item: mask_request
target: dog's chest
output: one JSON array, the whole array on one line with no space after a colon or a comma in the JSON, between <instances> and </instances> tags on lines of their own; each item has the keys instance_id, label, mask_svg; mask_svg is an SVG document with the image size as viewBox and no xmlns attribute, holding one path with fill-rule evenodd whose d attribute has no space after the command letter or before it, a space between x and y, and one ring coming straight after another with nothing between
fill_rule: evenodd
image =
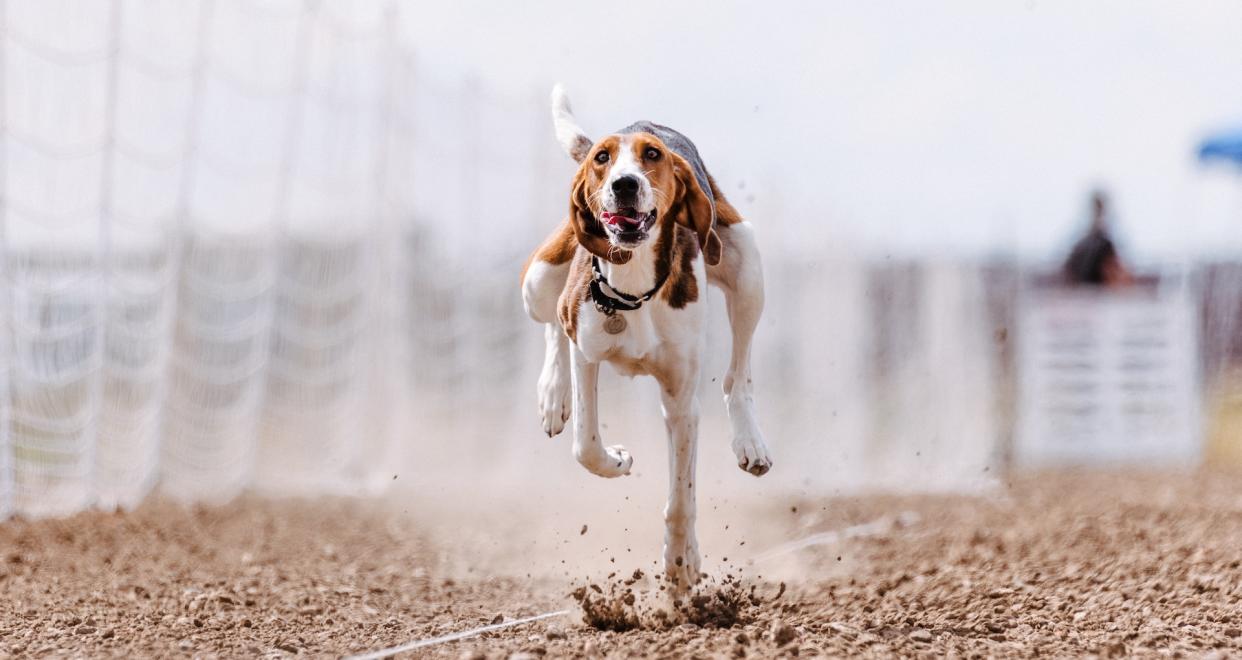
<instances>
[{"instance_id":1,"label":"dog's chest","mask_svg":"<svg viewBox=\"0 0 1242 660\"><path fill-rule=\"evenodd\" d=\"M639 310L614 312L611 316L599 311L591 300L583 302L579 315L578 347L590 362L609 361L620 370L636 373L646 373L650 370L647 363L653 360L661 342L660 333L656 326L657 320L653 314L655 305L650 303Z\"/></svg>"},{"instance_id":2,"label":"dog's chest","mask_svg":"<svg viewBox=\"0 0 1242 660\"><path fill-rule=\"evenodd\" d=\"M595 362L608 361L619 372L628 375L644 375L653 373L672 356L683 354L682 348L690 342L697 341L701 324L701 314L700 305L692 305L680 310L672 309L662 301L654 300L635 311L617 311L613 315L624 320L624 328L616 332L620 323L598 310L591 300L583 302L579 311L578 348L588 360Z\"/></svg>"}]
</instances>

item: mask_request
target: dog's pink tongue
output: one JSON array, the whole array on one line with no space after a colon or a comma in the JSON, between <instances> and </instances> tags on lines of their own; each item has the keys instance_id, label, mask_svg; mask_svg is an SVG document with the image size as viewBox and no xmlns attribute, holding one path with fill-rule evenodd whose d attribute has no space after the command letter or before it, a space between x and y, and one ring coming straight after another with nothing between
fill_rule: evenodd
<instances>
[{"instance_id":1,"label":"dog's pink tongue","mask_svg":"<svg viewBox=\"0 0 1242 660\"><path fill-rule=\"evenodd\" d=\"M609 212L603 212L601 215L601 220L610 224L617 225L627 225L631 227L635 227L641 224L639 220L624 215L616 214Z\"/></svg>"}]
</instances>

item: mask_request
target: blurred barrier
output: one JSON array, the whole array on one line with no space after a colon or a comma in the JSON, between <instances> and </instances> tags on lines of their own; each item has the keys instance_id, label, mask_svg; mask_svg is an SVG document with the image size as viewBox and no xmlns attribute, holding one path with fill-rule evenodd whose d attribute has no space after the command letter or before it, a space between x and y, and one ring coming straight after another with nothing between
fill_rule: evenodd
<instances>
[{"instance_id":1,"label":"blurred barrier","mask_svg":"<svg viewBox=\"0 0 1242 660\"><path fill-rule=\"evenodd\" d=\"M360 406L374 388L398 386L376 373L398 321L369 302L397 303L390 247L413 212L412 196L398 184L411 176L409 110L410 59L394 42L396 3L332 4L298 0L112 0L85 5L69 0L0 3L0 265L3 269L4 392L0 433L0 514L53 515L92 506L133 507L156 486L181 499L221 501L253 485L298 492L363 488L377 468L361 464L361 452L383 457L392 428L372 422Z\"/></svg>"},{"instance_id":2,"label":"blurred barrier","mask_svg":"<svg viewBox=\"0 0 1242 660\"><path fill-rule=\"evenodd\" d=\"M368 391L362 343L378 338L367 334L370 247L362 237L343 236L332 240L287 239L281 247L270 336L266 386L256 479L261 487L284 492L349 492L351 471L364 444L357 440L367 433L365 421L370 413L364 406Z\"/></svg>"},{"instance_id":3,"label":"blurred barrier","mask_svg":"<svg viewBox=\"0 0 1242 660\"><path fill-rule=\"evenodd\" d=\"M95 457L96 496L101 507L134 506L154 487L157 474L161 413L167 395L168 337L176 312L171 294L176 273L167 246L159 246L112 255L113 265L107 277L106 318L101 400Z\"/></svg>"},{"instance_id":4,"label":"blurred barrier","mask_svg":"<svg viewBox=\"0 0 1242 660\"><path fill-rule=\"evenodd\" d=\"M100 344L105 292L96 262L69 254L42 256L28 255L19 260L10 258L10 317L9 410L14 502L18 511L39 515L70 513L92 502L94 467L100 405L98 377L104 353Z\"/></svg>"},{"instance_id":5,"label":"blurred barrier","mask_svg":"<svg viewBox=\"0 0 1242 660\"><path fill-rule=\"evenodd\" d=\"M1203 453L1196 299L1190 288L1175 280L1162 286L1137 285L1126 289L1099 290L1090 288L1034 287L1027 290L1020 303L1018 369L1021 393L1015 458L1020 465L1055 465L1097 463L1195 464Z\"/></svg>"},{"instance_id":6,"label":"blurred barrier","mask_svg":"<svg viewBox=\"0 0 1242 660\"><path fill-rule=\"evenodd\" d=\"M577 471L563 439L543 439L535 414L534 390L543 348L540 329L522 311L517 276L526 254L562 216L571 165L558 151L547 119L546 89L523 98L425 76L393 39L393 3L340 4L290 0L115 0L95 2L0 2L0 113L0 252L3 347L0 359L0 514L59 515L90 507L133 507L155 489L185 501L223 501L249 488L278 493L373 493L401 475L470 479L488 469L546 475L550 465ZM1061 378L1037 353L1066 331L1055 319L1101 330L1094 351L1157 333L1166 347L1136 356L1158 361L1142 378L1173 383L1177 410L1193 410L1183 366L1195 357L1190 299L1069 301L1018 294L1017 266L940 260L867 260L844 251L776 252L764 247L768 306L755 339L754 368L760 417L778 465L763 484L806 492L869 489L971 490L989 485L1006 462L1021 408L1018 454L1024 464L1058 442L1074 455L1095 440L1130 451L1112 430L1097 439L1078 417L1046 415L1047 403L1016 397L1017 385ZM655 388L606 377L601 388L615 430L663 444ZM726 437L718 380L726 368L730 338L720 293L711 291L703 387L705 439ZM1208 346L1232 347L1238 285L1219 277ZM1166 419L1146 432L1152 449L1193 456L1194 415ZM748 207L761 240L780 222ZM705 461L731 459L725 443L703 442ZM1156 442L1156 426L1174 435ZM521 231L492 233L498 223Z\"/></svg>"},{"instance_id":7,"label":"blurred barrier","mask_svg":"<svg viewBox=\"0 0 1242 660\"><path fill-rule=\"evenodd\" d=\"M164 489L181 499L225 500L239 493L249 482L254 466L255 442L263 400L265 368L268 364L277 251L269 240L195 236L186 241L179 286L177 319L173 340L161 457Z\"/></svg>"},{"instance_id":8,"label":"blurred barrier","mask_svg":"<svg viewBox=\"0 0 1242 660\"><path fill-rule=\"evenodd\" d=\"M1242 468L1242 263L1210 262L1201 266L1198 281L1202 291L1202 360L1206 397L1207 450L1205 459L1215 464Z\"/></svg>"},{"instance_id":9,"label":"blurred barrier","mask_svg":"<svg viewBox=\"0 0 1242 660\"><path fill-rule=\"evenodd\" d=\"M1207 414L1206 460L1211 463L1234 468L1242 468L1242 376L1236 371L1230 371L1219 375L1210 382L1205 406Z\"/></svg>"}]
</instances>

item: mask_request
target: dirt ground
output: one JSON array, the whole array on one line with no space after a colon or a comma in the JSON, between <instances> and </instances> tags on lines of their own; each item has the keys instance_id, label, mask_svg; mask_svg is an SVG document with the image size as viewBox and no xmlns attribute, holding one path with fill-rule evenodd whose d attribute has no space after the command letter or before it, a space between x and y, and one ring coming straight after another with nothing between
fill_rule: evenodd
<instances>
[{"instance_id":1,"label":"dirt ground","mask_svg":"<svg viewBox=\"0 0 1242 660\"><path fill-rule=\"evenodd\" d=\"M412 652L415 657L647 657L1157 655L1168 651L1194 657L1242 655L1242 475L1199 473L1175 475L1082 473L1017 477L999 492L976 497L923 496L808 499L770 503L770 517L788 519L789 539L823 531L822 543L749 563L705 562L719 570L704 594L738 618L685 623L685 612L653 616L665 601L646 565L617 563L613 578L594 581L549 575L498 577L460 564L460 551L417 517L356 500L278 501L250 498L222 507L185 507L155 501L131 513L89 513L62 520L8 521L0 527L0 655L22 657L336 656L362 652L569 607L572 614ZM588 626L569 593L579 588L592 602L618 606L619 633ZM761 577L767 560L784 562L783 577ZM724 572L737 576L738 585L720 587ZM636 594L634 608L625 604L627 588Z\"/></svg>"}]
</instances>

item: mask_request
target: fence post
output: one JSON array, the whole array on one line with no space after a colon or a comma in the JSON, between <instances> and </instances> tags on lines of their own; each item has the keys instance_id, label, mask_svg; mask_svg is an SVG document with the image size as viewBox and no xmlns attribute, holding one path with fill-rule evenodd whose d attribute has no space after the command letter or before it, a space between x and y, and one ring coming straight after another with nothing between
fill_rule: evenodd
<instances>
[{"instance_id":1,"label":"fence post","mask_svg":"<svg viewBox=\"0 0 1242 660\"><path fill-rule=\"evenodd\" d=\"M8 159L9 141L7 135L7 53L8 49L7 30L7 18L8 0L0 0L0 141L0 235L0 304L4 312L0 315L0 520L6 519L12 510L13 478L13 463L11 437L10 401L11 349L10 326L13 316L11 295L12 291L8 236Z\"/></svg>"},{"instance_id":2,"label":"fence post","mask_svg":"<svg viewBox=\"0 0 1242 660\"><path fill-rule=\"evenodd\" d=\"M85 462L91 467L87 473L88 506L97 504L99 496L99 472L97 457L105 395L105 380L107 369L107 358L108 325L112 300L111 281L113 242L112 228L114 209L113 204L116 146L116 117L119 65L121 54L121 24L122 0L111 0L109 23L109 52L106 77L106 90L104 110L104 140L101 158L97 259L99 296L95 302L97 317L95 332L95 347L99 357L91 383L93 413L87 435Z\"/></svg>"},{"instance_id":3,"label":"fence post","mask_svg":"<svg viewBox=\"0 0 1242 660\"><path fill-rule=\"evenodd\" d=\"M400 245L395 227L395 215L389 204L390 148L393 121L395 80L398 66L396 40L398 6L391 0L384 5L382 43L378 56L382 70L375 122L373 214L374 222L369 242L364 239L363 245L376 253L376 262L369 268L373 294L367 301L369 322L365 341L364 382L371 391L359 412L364 415L367 440L354 458L356 478L365 489L389 485L380 472L380 466L389 466L393 446L394 416L406 407L397 397L401 374L392 372L393 364L403 364L403 360L387 361L384 356L393 354L396 348L394 338L396 324L392 315L400 299L394 292L395 278L394 257Z\"/></svg>"},{"instance_id":4,"label":"fence post","mask_svg":"<svg viewBox=\"0 0 1242 660\"><path fill-rule=\"evenodd\" d=\"M171 360L174 354L177 323L180 305L180 282L184 253L187 248L186 238L193 210L193 193L197 171L197 153L210 39L210 26L215 0L199 0L194 59L190 70L191 86L181 161L178 196L168 239L168 268L170 273L168 299L172 317L165 331L165 360ZM154 459L156 466L155 482L163 476L163 446L168 430L168 405L172 370L167 364L159 379L157 399L159 403Z\"/></svg>"}]
</instances>

